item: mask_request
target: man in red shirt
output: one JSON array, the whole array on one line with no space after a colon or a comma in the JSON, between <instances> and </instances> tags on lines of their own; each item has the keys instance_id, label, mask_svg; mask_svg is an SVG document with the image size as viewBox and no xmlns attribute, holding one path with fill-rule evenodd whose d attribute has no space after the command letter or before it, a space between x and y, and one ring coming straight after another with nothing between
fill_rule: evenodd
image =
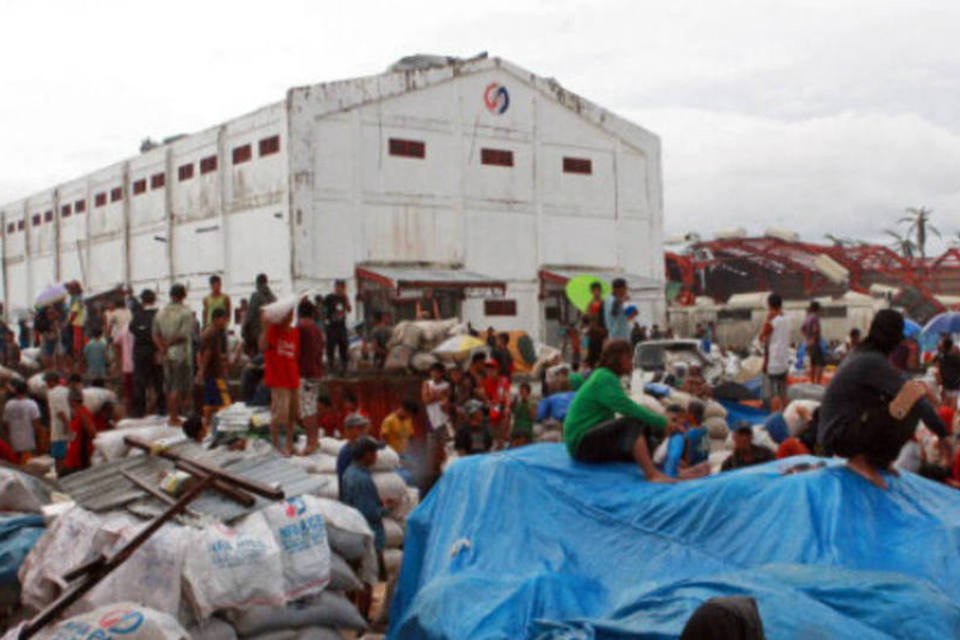
<instances>
[{"instance_id":1,"label":"man in red shirt","mask_svg":"<svg viewBox=\"0 0 960 640\"><path fill-rule=\"evenodd\" d=\"M62 468L57 474L61 477L90 467L93 450L93 441L96 437L97 431L93 415L84 404L83 394L81 390L72 387L69 392L68 398L70 407L69 440L65 457L63 461Z\"/></svg>"},{"instance_id":2,"label":"man in red shirt","mask_svg":"<svg viewBox=\"0 0 960 640\"><path fill-rule=\"evenodd\" d=\"M323 366L324 336L316 321L316 306L307 298L303 298L298 307L298 320L297 331L299 335L300 350L298 363L301 381L299 392L299 403L300 417L307 436L307 443L303 455L309 455L318 448L318 400L321 382L324 373Z\"/></svg>"},{"instance_id":3,"label":"man in red shirt","mask_svg":"<svg viewBox=\"0 0 960 640\"><path fill-rule=\"evenodd\" d=\"M505 426L509 424L507 406L510 394L510 379L499 374L499 366L496 360L491 359L486 362L486 374L480 383L487 401L489 421L490 426L498 443L502 445L507 440L508 430Z\"/></svg>"},{"instance_id":4,"label":"man in red shirt","mask_svg":"<svg viewBox=\"0 0 960 640\"><path fill-rule=\"evenodd\" d=\"M299 361L300 351L299 332L292 326L293 308L283 316L280 322L270 323L266 316L263 317L263 329L260 339L260 349L264 356L264 373L263 384L271 391L271 437L274 448L279 449L279 433L282 427L286 435L285 447L281 451L288 456L293 453L293 435L298 416L298 394L300 383Z\"/></svg>"}]
</instances>

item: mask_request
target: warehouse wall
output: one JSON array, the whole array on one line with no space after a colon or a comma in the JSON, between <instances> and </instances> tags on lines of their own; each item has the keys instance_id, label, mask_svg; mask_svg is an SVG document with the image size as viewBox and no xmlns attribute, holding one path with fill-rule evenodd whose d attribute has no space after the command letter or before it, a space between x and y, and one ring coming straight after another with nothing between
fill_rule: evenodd
<instances>
[{"instance_id":1,"label":"warehouse wall","mask_svg":"<svg viewBox=\"0 0 960 640\"><path fill-rule=\"evenodd\" d=\"M631 131L633 144L557 102L571 94L553 93L497 64L473 73L458 73L445 69L389 75L290 91L292 206L295 218L295 277L298 284L326 289L334 278L351 278L358 263L394 262L454 265L508 282L507 298L517 300L517 317L485 317L482 301L466 301L465 312L475 325L525 329L539 335L541 308L537 299L537 271L543 264L615 268L663 280L659 142L653 135ZM391 155L391 138L424 144L423 158ZM485 98L490 87L503 87L510 97L507 110L489 109ZM484 149L512 152L512 166L482 163ZM590 175L564 171L564 158L590 161ZM345 97L362 96L365 102L355 109L339 109ZM663 317L663 305L650 302L649 317ZM583 102L583 110L597 108Z\"/></svg>"},{"instance_id":2,"label":"warehouse wall","mask_svg":"<svg viewBox=\"0 0 960 640\"><path fill-rule=\"evenodd\" d=\"M4 298L12 310L28 308L39 291L52 283L79 279L91 293L129 282L136 290L149 286L164 294L173 280L188 285L191 300L197 307L206 290L210 273L224 274L226 289L235 294L249 294L257 272L268 272L280 291L290 290L290 234L287 193L286 114L284 103L277 103L208 130L186 137L1 208L3 226Z\"/></svg>"}]
</instances>

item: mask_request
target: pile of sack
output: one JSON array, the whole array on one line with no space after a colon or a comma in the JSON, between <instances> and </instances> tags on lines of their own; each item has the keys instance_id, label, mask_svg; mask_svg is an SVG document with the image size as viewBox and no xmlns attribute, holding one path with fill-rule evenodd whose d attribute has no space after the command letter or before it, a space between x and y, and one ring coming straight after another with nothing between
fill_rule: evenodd
<instances>
[{"instance_id":1,"label":"pile of sack","mask_svg":"<svg viewBox=\"0 0 960 640\"><path fill-rule=\"evenodd\" d=\"M384 366L385 371L400 372L410 370L426 372L439 359L431 352L447 338L467 333L467 327L455 318L443 320L401 321L395 325L391 339L388 344L388 353Z\"/></svg>"},{"instance_id":2,"label":"pile of sack","mask_svg":"<svg viewBox=\"0 0 960 640\"><path fill-rule=\"evenodd\" d=\"M150 637L230 638L266 638L283 629L292 638L337 638L340 631L365 631L368 625L344 593L362 588L362 579L376 578L376 562L372 532L360 513L333 500L307 495L269 504L230 527L215 521L198 527L167 523L123 564L68 610L67 615L83 614L128 601L149 603L154 611L173 619L185 630L185 636L162 635ZM23 605L35 611L49 604L66 585L61 575L100 554L110 556L147 524L124 513L96 514L75 506L59 517L41 538L19 570Z\"/></svg>"}]
</instances>

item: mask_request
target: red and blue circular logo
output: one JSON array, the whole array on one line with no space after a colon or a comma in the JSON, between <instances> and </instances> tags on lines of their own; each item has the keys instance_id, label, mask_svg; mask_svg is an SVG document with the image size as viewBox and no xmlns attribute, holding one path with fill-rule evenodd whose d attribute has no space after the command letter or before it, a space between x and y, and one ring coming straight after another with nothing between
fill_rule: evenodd
<instances>
[{"instance_id":1,"label":"red and blue circular logo","mask_svg":"<svg viewBox=\"0 0 960 640\"><path fill-rule=\"evenodd\" d=\"M484 93L484 104L487 110L495 114L502 114L509 108L510 100L509 93L506 87L496 82L488 84Z\"/></svg>"},{"instance_id":2,"label":"red and blue circular logo","mask_svg":"<svg viewBox=\"0 0 960 640\"><path fill-rule=\"evenodd\" d=\"M112 633L122 635L132 633L139 629L144 624L144 617L142 613L134 609L126 608L121 608L106 612L101 618L99 622L100 628Z\"/></svg>"}]
</instances>

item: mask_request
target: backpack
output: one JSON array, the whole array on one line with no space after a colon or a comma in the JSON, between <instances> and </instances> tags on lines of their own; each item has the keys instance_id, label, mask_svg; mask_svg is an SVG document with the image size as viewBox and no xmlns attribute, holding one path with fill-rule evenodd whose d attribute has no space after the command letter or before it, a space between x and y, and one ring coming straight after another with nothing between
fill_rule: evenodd
<instances>
[{"instance_id":1,"label":"backpack","mask_svg":"<svg viewBox=\"0 0 960 640\"><path fill-rule=\"evenodd\" d=\"M133 336L134 351L136 354L151 355L155 350L155 345L152 336L152 329L153 321L157 313L157 309L145 309L141 308L134 313L129 327L129 331Z\"/></svg>"}]
</instances>

